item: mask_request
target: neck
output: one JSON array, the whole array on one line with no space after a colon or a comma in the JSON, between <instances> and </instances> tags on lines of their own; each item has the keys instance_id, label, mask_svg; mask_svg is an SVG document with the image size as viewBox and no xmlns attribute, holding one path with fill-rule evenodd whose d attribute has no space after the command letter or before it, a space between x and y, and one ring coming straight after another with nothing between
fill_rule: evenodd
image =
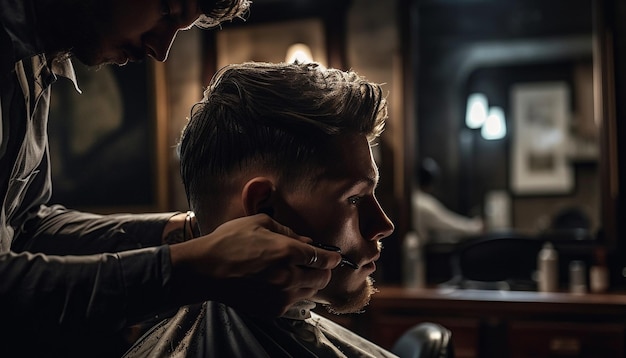
<instances>
[{"instance_id":1,"label":"neck","mask_svg":"<svg viewBox=\"0 0 626 358\"><path fill-rule=\"evenodd\" d=\"M303 320L311 317L310 311L316 307L316 304L313 302L304 300L306 301L301 301L296 303L292 305L282 317L285 318L295 320Z\"/></svg>"}]
</instances>

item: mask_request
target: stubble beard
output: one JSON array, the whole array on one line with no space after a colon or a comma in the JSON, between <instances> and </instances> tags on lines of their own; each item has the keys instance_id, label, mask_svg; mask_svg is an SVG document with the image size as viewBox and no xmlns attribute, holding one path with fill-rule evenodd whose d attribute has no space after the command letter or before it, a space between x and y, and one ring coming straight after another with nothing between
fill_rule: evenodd
<instances>
[{"instance_id":1,"label":"stubble beard","mask_svg":"<svg viewBox=\"0 0 626 358\"><path fill-rule=\"evenodd\" d=\"M343 295L341 298L335 298L332 304L323 304L327 311L333 314L337 314L360 313L369 303L372 295L378 291L374 286L374 280L368 276L364 282L363 286L356 290Z\"/></svg>"}]
</instances>

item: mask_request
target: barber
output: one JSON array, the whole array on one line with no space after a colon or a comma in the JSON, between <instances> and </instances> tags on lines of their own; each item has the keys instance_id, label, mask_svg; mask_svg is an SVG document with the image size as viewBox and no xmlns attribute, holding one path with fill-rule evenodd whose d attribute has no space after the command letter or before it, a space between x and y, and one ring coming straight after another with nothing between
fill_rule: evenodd
<instances>
[{"instance_id":1,"label":"barber","mask_svg":"<svg viewBox=\"0 0 626 358\"><path fill-rule=\"evenodd\" d=\"M258 315L279 316L293 303L310 297L329 282L332 270L341 260L339 253L315 249L308 238L300 236L263 214L228 222L212 232L191 240L194 222L184 213L94 215L48 204L52 188L46 129L51 85L60 77L69 78L78 89L70 60L73 56L90 67L110 63L122 65L129 61L139 61L148 56L164 62L177 32L193 26L211 28L246 13L248 0L107 0L0 0L0 223L0 340L6 348L16 342L33 341L33 347L22 345L20 349L36 351L39 341L51 352L60 352L80 342L87 347L90 341L99 344L121 329L169 308L205 300L217 300ZM262 297L263 306L249 303Z\"/></svg>"}]
</instances>

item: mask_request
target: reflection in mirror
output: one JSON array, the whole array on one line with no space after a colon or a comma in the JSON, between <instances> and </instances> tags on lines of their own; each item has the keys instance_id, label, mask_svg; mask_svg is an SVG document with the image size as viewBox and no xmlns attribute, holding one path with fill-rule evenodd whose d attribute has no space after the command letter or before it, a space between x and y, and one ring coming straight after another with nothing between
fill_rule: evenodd
<instances>
[{"instance_id":1,"label":"reflection in mirror","mask_svg":"<svg viewBox=\"0 0 626 358\"><path fill-rule=\"evenodd\" d=\"M560 229L583 228L587 230L567 231L573 239L594 239L602 227L600 190L598 124L594 122L592 0L552 1L533 0L485 1L458 1L418 0L419 22L417 80L417 155L416 166L422 158L433 157L441 167L440 183L433 193L445 206L467 217L482 216L487 231L510 230L534 236L548 232L558 233ZM468 111L477 96L485 107L486 118L468 126ZM567 16L562 12L567 7Z\"/></svg>"}]
</instances>

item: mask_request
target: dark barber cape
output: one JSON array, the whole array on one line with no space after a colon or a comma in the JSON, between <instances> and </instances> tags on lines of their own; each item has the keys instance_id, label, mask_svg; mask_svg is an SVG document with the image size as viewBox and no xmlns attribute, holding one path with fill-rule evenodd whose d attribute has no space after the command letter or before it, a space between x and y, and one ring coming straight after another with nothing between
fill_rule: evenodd
<instances>
[{"instance_id":1,"label":"dark barber cape","mask_svg":"<svg viewBox=\"0 0 626 358\"><path fill-rule=\"evenodd\" d=\"M261 319L248 316L220 303L206 302L201 304L183 307L172 317L161 322L143 336L126 354L124 358L170 357L174 358L227 357L231 358L270 357L295 357L299 358L314 357L397 357L391 353L331 321L310 311L316 305L306 301L295 305L283 316L276 319Z\"/></svg>"}]
</instances>

